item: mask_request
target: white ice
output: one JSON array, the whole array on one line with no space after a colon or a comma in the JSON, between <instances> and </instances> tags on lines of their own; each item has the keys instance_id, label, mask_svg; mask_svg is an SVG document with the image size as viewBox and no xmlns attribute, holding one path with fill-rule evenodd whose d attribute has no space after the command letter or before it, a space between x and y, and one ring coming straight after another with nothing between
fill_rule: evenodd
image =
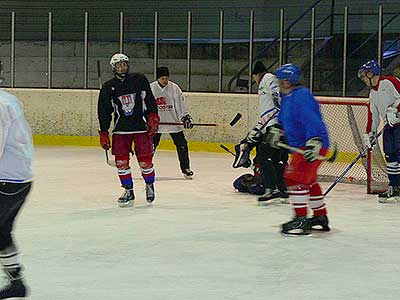
<instances>
[{"instance_id":1,"label":"white ice","mask_svg":"<svg viewBox=\"0 0 400 300\"><path fill-rule=\"evenodd\" d=\"M279 233L279 225L293 217L290 205L278 204L262 207L256 206L256 197L235 192L232 187L232 181L247 170L231 169L232 157L226 154L191 153L192 167L196 175L192 181L181 178L175 151L158 151L155 161L157 175L156 200L152 207L147 207L144 198L144 185L135 163L133 168L137 201L132 208L119 208L115 202L122 192L115 170L106 164L102 149L87 147L37 147L35 159L35 181L33 190L17 221L15 236L22 251L26 277L32 291L32 300L112 300L129 299L152 300L207 300L244 299L353 300L400 299L400 204L378 204L376 196L366 194L364 186L339 184L326 199L333 232L300 238L283 237Z\"/></svg>"}]
</instances>

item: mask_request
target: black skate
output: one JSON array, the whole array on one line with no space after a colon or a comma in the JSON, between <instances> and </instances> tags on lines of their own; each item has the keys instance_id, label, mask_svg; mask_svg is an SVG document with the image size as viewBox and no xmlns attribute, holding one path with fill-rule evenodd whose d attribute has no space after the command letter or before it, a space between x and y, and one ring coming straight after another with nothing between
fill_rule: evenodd
<instances>
[{"instance_id":1,"label":"black skate","mask_svg":"<svg viewBox=\"0 0 400 300\"><path fill-rule=\"evenodd\" d=\"M280 198L280 202L284 204L290 204L290 199L289 199L290 197L288 193L286 192L288 191L281 191L280 194L281 194Z\"/></svg>"},{"instance_id":2,"label":"black skate","mask_svg":"<svg viewBox=\"0 0 400 300\"><path fill-rule=\"evenodd\" d=\"M150 204L155 200L155 195L154 184L152 183L150 184L146 184L146 199L149 205Z\"/></svg>"},{"instance_id":3,"label":"black skate","mask_svg":"<svg viewBox=\"0 0 400 300\"><path fill-rule=\"evenodd\" d=\"M182 170L183 175L185 179L193 179L194 172L193 171L189 169L184 169L186 170Z\"/></svg>"},{"instance_id":4,"label":"black skate","mask_svg":"<svg viewBox=\"0 0 400 300\"><path fill-rule=\"evenodd\" d=\"M378 202L383 203L395 203L400 201L400 187L398 186L389 186L387 191L378 195Z\"/></svg>"},{"instance_id":5,"label":"black skate","mask_svg":"<svg viewBox=\"0 0 400 300\"><path fill-rule=\"evenodd\" d=\"M391 194L393 187L391 186L389 186L387 190L378 194L378 198L387 198L388 194Z\"/></svg>"},{"instance_id":6,"label":"black skate","mask_svg":"<svg viewBox=\"0 0 400 300\"><path fill-rule=\"evenodd\" d=\"M118 201L118 205L121 207L128 207L132 206L133 203L131 203L135 200L135 196L133 190L134 189L125 189L124 193L119 197Z\"/></svg>"},{"instance_id":7,"label":"black skate","mask_svg":"<svg viewBox=\"0 0 400 300\"><path fill-rule=\"evenodd\" d=\"M25 299L26 296L28 296L28 289L25 285L21 278L16 280L10 280L9 284L8 284L1 289L0 290L0 299Z\"/></svg>"},{"instance_id":8,"label":"black skate","mask_svg":"<svg viewBox=\"0 0 400 300\"><path fill-rule=\"evenodd\" d=\"M306 236L311 235L311 232L309 224L309 223L306 216L302 217L296 216L290 221L286 223L282 224L282 227L281 234L287 236Z\"/></svg>"},{"instance_id":9,"label":"black skate","mask_svg":"<svg viewBox=\"0 0 400 300\"><path fill-rule=\"evenodd\" d=\"M330 231L330 227L328 226L329 222L328 218L326 215L322 215L320 216L314 216L310 218L308 218L309 227L311 230L315 230L319 231L328 232ZM314 228L314 226L319 226L316 228Z\"/></svg>"},{"instance_id":10,"label":"black skate","mask_svg":"<svg viewBox=\"0 0 400 300\"><path fill-rule=\"evenodd\" d=\"M271 200L280 198L280 192L278 191L271 191L271 189L267 188L266 187L265 194L257 199L259 205L263 205L268 204L274 202Z\"/></svg>"},{"instance_id":11,"label":"black skate","mask_svg":"<svg viewBox=\"0 0 400 300\"><path fill-rule=\"evenodd\" d=\"M264 196L258 198L258 204L261 205L265 204L270 203L275 199L280 199L280 202L286 204L290 203L288 193L285 191L273 191L272 193L264 195Z\"/></svg>"}]
</instances>

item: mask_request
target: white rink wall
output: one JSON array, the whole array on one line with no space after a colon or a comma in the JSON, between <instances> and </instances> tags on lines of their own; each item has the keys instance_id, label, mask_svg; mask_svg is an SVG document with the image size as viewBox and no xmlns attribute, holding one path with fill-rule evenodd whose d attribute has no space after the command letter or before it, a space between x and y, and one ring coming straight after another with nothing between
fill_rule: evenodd
<instances>
[{"instance_id":1,"label":"white rink wall","mask_svg":"<svg viewBox=\"0 0 400 300\"><path fill-rule=\"evenodd\" d=\"M6 89L14 94L23 102L27 119L31 126L34 135L80 136L84 137L97 136L98 127L97 112L97 106L98 90L39 89L19 89ZM221 124L225 126L212 127L198 126L185 133L189 141L237 143L256 122L258 115L258 95L211 93L183 93L188 104L191 114L196 123L216 123ZM333 106L325 106L324 111L334 117L328 122L337 122L341 126L332 126L331 130L339 132L331 132L339 145L346 145L350 136L344 133L349 126L346 120L347 115L344 109L339 110ZM233 127L228 124L238 112L243 115L241 120ZM352 101L365 101L365 99L353 99Z\"/></svg>"},{"instance_id":2,"label":"white rink wall","mask_svg":"<svg viewBox=\"0 0 400 300\"><path fill-rule=\"evenodd\" d=\"M98 90L40 89L30 89L18 88L16 89L5 89L17 96L24 104L26 117L32 128L33 134L38 135L93 136L97 136L98 127L97 108ZM239 136L243 136L249 128L256 123L257 115L258 100L256 95L204 93L184 93L187 102L192 116L196 123L214 123L223 124L227 126L212 127L198 126L186 132L187 139L191 141L218 142L237 142ZM234 127L230 127L229 123L238 111L244 116Z\"/></svg>"}]
</instances>

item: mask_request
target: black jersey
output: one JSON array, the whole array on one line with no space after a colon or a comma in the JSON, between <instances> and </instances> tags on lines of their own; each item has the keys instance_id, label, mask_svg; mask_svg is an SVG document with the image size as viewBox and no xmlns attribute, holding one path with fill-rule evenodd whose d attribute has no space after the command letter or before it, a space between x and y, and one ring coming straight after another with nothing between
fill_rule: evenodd
<instances>
[{"instance_id":1,"label":"black jersey","mask_svg":"<svg viewBox=\"0 0 400 300\"><path fill-rule=\"evenodd\" d=\"M108 131L112 120L112 114L114 114L114 124L113 133L122 133L145 132L147 129L147 115L152 112L157 113L157 106L148 81L144 74L138 73L130 73L126 75L124 81L114 78L104 83L99 94L98 105L98 117L101 131Z\"/></svg>"}]
</instances>

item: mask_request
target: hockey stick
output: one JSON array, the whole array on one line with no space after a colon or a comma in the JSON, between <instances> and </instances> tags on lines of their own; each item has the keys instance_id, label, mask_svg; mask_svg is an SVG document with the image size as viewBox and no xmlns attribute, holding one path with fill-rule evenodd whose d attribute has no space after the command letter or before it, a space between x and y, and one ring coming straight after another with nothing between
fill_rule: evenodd
<instances>
[{"instance_id":1,"label":"hockey stick","mask_svg":"<svg viewBox=\"0 0 400 300\"><path fill-rule=\"evenodd\" d=\"M236 155L228 148L222 144L220 144L220 147L226 151L228 153L235 157Z\"/></svg>"},{"instance_id":2,"label":"hockey stick","mask_svg":"<svg viewBox=\"0 0 400 300\"><path fill-rule=\"evenodd\" d=\"M207 123L192 123L194 127L195 126L214 126L212 127L219 126L228 126L223 124ZM159 125L184 125L184 123L178 122L160 122Z\"/></svg>"},{"instance_id":3,"label":"hockey stick","mask_svg":"<svg viewBox=\"0 0 400 300\"><path fill-rule=\"evenodd\" d=\"M0 61L0 83L1 85L4 81L4 69L2 61Z\"/></svg>"},{"instance_id":4,"label":"hockey stick","mask_svg":"<svg viewBox=\"0 0 400 300\"><path fill-rule=\"evenodd\" d=\"M108 152L108 150L105 150L106 163L110 166L112 167L116 167L116 165L115 161L109 159Z\"/></svg>"},{"instance_id":5,"label":"hockey stick","mask_svg":"<svg viewBox=\"0 0 400 300\"><path fill-rule=\"evenodd\" d=\"M363 157L364 157L368 150L373 149L366 146L364 148L359 154L342 173L342 174L339 175L331 185L325 192L323 195L326 196L341 180L350 169ZM376 145L378 139L382 134L384 130L383 128L375 137L371 142L372 147L373 146Z\"/></svg>"},{"instance_id":6,"label":"hockey stick","mask_svg":"<svg viewBox=\"0 0 400 300\"><path fill-rule=\"evenodd\" d=\"M100 62L98 59L97 62L97 71L99 86L100 91L102 87L101 72ZM105 150L106 163L110 166L112 167L116 167L116 165L115 161L109 159L108 150Z\"/></svg>"},{"instance_id":7,"label":"hockey stick","mask_svg":"<svg viewBox=\"0 0 400 300\"><path fill-rule=\"evenodd\" d=\"M336 143L333 146L333 152L331 156L326 156L318 155L316 158L317 160L331 162L331 163L335 161L337 157L338 151L338 149ZM279 141L275 143L275 145L281 148L282 148L304 155L305 151L305 150L296 147L290 146Z\"/></svg>"},{"instance_id":8,"label":"hockey stick","mask_svg":"<svg viewBox=\"0 0 400 300\"><path fill-rule=\"evenodd\" d=\"M99 85L99 89L101 89L102 85L101 74L100 62L101 61L97 60L97 72Z\"/></svg>"},{"instance_id":9,"label":"hockey stick","mask_svg":"<svg viewBox=\"0 0 400 300\"><path fill-rule=\"evenodd\" d=\"M193 123L193 126L213 126L213 127L217 126L221 126L225 127L228 126L224 124L208 123ZM234 126L241 118L243 116L239 113L237 113L234 118L233 118L229 124L230 126ZM184 125L184 123L178 122L160 122L159 125Z\"/></svg>"}]
</instances>

